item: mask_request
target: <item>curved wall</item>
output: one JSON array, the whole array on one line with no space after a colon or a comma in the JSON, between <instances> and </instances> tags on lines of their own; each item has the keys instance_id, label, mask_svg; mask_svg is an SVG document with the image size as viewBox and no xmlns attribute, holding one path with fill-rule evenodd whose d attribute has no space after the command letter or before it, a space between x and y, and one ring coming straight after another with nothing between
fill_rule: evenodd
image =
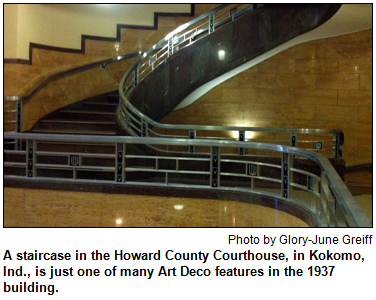
<instances>
[{"instance_id":1,"label":"curved wall","mask_svg":"<svg viewBox=\"0 0 376 300\"><path fill-rule=\"evenodd\" d=\"M223 82L205 94L192 104L182 109L171 112L161 122L167 124L188 124L234 126L297 128L342 129L344 133L345 139L343 154L347 166L372 162L372 52L373 41L372 30L367 30L350 34L303 43L290 48Z\"/></svg>"}]
</instances>

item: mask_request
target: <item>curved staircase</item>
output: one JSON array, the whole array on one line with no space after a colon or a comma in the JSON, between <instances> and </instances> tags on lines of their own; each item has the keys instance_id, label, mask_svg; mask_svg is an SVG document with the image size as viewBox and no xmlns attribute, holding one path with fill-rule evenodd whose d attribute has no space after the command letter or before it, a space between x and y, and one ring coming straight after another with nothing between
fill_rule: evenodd
<instances>
[{"instance_id":1,"label":"curved staircase","mask_svg":"<svg viewBox=\"0 0 376 300\"><path fill-rule=\"evenodd\" d=\"M301 149L297 138L297 134L326 134L330 137L324 141L307 141L313 145L313 151L318 152L327 144L334 165L344 176L344 164L340 157L343 138L341 131L299 130L276 129L277 133L287 134L283 141L275 139L273 144L247 142L245 132L266 129L254 128L177 125L158 124L160 120L173 109L190 93L203 84L255 57L325 22L339 9L339 5L316 4L310 5L281 5L250 5L242 10L232 9L216 15L226 4L179 28L151 48L143 52L141 56L124 75L119 88L119 95L113 92L94 97L69 105L47 115L38 121L28 134L15 134L8 137L22 140L20 152L5 150L5 167L8 181L24 175L23 181L28 185L35 179L36 185L51 181L59 185L66 183L73 189L91 186L96 189L128 192L143 187L142 192L169 194L181 189L185 195L195 191L217 199L229 199L234 195L244 202L261 204L292 212L309 221L311 226L368 226L368 222L353 201L350 193L343 189L344 184L327 159L321 154L317 155ZM206 135L198 137L197 132L206 131L239 131L239 138L230 139L223 135L215 136ZM157 133L159 127L173 132L168 135ZM173 133L185 129L185 136ZM189 29L198 23L201 29Z\"/></svg>"}]
</instances>

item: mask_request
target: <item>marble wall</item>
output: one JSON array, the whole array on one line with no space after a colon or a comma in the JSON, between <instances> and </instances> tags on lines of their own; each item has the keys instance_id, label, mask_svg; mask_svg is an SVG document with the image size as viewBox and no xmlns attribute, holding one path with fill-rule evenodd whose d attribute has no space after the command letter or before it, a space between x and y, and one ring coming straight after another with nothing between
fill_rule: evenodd
<instances>
[{"instance_id":1,"label":"marble wall","mask_svg":"<svg viewBox=\"0 0 376 300\"><path fill-rule=\"evenodd\" d=\"M158 30L126 29L121 29L121 39L120 43L114 42L87 39L85 43L85 54L80 54L32 48L32 65L7 63L4 64L4 96L26 96L34 86L50 75L64 70L94 62L147 49L151 47L179 26L189 21L195 17L171 17L158 17ZM64 77L53 81L39 91L30 100L23 102L23 130L28 130L42 117L48 113L69 104L97 95L116 90L122 76L136 58L126 60L107 65L105 71L100 71L99 67ZM195 11L197 16L216 6L217 5L195 5Z\"/></svg>"},{"instance_id":2,"label":"marble wall","mask_svg":"<svg viewBox=\"0 0 376 300\"><path fill-rule=\"evenodd\" d=\"M62 191L54 191L14 188L4 188L4 227L308 227L305 222L287 213L270 208L252 204L230 201L147 196L89 193Z\"/></svg>"},{"instance_id":3,"label":"marble wall","mask_svg":"<svg viewBox=\"0 0 376 300\"><path fill-rule=\"evenodd\" d=\"M239 125L265 127L322 128L341 128L345 134L344 157L348 165L372 162L372 29L362 32L326 39L314 41L292 47L219 85L187 108L172 113L163 120L164 123L175 123L217 125ZM4 64L4 96L25 95L37 83L50 74L76 66L148 48L177 27L191 19L187 17L159 17L159 30L122 29L120 43L92 40L86 40L85 55L33 48L32 65L16 64ZM41 90L31 99L24 103L23 130L29 130L37 120L46 114L64 106L89 97L117 89L121 76L134 59L106 66L105 71L100 71L99 67L53 81ZM196 4L195 9L196 17L216 6L215 4L200 5Z\"/></svg>"},{"instance_id":4,"label":"marble wall","mask_svg":"<svg viewBox=\"0 0 376 300\"><path fill-rule=\"evenodd\" d=\"M317 40L294 46L226 81L210 91L188 107L171 113L160 122L165 123L178 124L221 125L225 126L232 125L263 127L340 129L344 130L345 140L343 156L347 165L367 163L372 162L372 29L360 32L326 39Z\"/></svg>"}]
</instances>

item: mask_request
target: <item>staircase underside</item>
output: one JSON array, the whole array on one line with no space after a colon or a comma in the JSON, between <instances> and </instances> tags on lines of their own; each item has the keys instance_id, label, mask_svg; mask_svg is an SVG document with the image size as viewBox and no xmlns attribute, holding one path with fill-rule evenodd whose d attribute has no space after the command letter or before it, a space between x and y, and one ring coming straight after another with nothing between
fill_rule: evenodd
<instances>
[{"instance_id":1,"label":"staircase underside","mask_svg":"<svg viewBox=\"0 0 376 300\"><path fill-rule=\"evenodd\" d=\"M341 5L333 4L268 4L249 12L235 20L217 29L210 34L182 49L167 59L137 85L127 99L141 112L157 122L178 106L186 97L199 87L221 75L270 50L294 38L323 24L337 12Z\"/></svg>"}]
</instances>

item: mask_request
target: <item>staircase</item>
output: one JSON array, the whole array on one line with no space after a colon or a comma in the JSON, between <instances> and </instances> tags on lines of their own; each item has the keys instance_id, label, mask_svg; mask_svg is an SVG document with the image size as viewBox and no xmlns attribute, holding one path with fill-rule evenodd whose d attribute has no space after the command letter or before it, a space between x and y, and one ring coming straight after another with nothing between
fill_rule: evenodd
<instances>
[{"instance_id":1,"label":"staircase","mask_svg":"<svg viewBox=\"0 0 376 300\"><path fill-rule=\"evenodd\" d=\"M354 226L367 223L361 214L353 220L348 208L341 201L352 196L346 191L342 191L343 182L327 159L300 149L297 137L299 130L290 132L286 129L276 129L280 133L287 134L286 146L274 140L275 145L248 143L245 138L247 131L270 131L270 129L205 126L172 126L156 123L178 105L190 92L210 80L294 37L320 25L333 15L340 6L318 5L313 9L304 5L283 10L284 21L293 23L292 30L285 30L279 21L272 23L278 13L278 7L265 5L258 10L255 5L251 5L242 12L231 9L223 20L218 20L215 31L216 10L203 16L209 18L208 24L201 25L208 35L197 29L181 33L179 29L145 52L125 74L121 82L118 94L113 92L88 99L69 105L47 115L38 121L28 134L19 134L17 139L22 140L20 151L6 150L4 154L4 171L9 181L23 175L21 181L37 183L52 182L83 187L88 183L97 191L99 183L101 191L111 188L114 191L156 187L166 195L179 188L203 193L216 199L231 198L233 194L239 194L239 201L261 204L265 203L286 211L295 211L295 215L311 216L313 226ZM327 141L312 141L314 150L320 151L328 143L332 162L343 178L344 164L340 157L343 138L340 131L327 131L313 130L315 137L320 134L330 134ZM224 136L196 136L197 131L239 131L239 138L229 139ZM160 135L153 130L163 126L172 132L169 136ZM218 55L222 41L225 46L227 58L223 61ZM265 18L271 38L260 27ZM172 133L182 129L189 132L182 136ZM304 23L303 17L307 17L310 21ZM337 185L341 186L339 193L335 189ZM257 156L259 150L266 154ZM311 132L302 129L302 134Z\"/></svg>"},{"instance_id":2,"label":"staircase","mask_svg":"<svg viewBox=\"0 0 376 300\"><path fill-rule=\"evenodd\" d=\"M62 108L47 115L37 122L29 132L36 133L61 134L77 134L100 135L116 135L116 130L115 111L118 106L119 98L117 92L113 92L80 101Z\"/></svg>"}]
</instances>

